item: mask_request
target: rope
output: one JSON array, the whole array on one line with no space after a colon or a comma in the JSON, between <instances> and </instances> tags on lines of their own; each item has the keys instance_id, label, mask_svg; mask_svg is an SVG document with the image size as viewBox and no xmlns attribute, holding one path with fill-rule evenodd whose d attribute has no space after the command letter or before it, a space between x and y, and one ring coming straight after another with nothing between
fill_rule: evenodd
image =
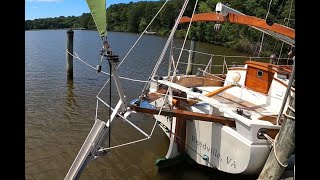
<instances>
[{"instance_id":1,"label":"rope","mask_svg":"<svg viewBox=\"0 0 320 180\"><path fill-rule=\"evenodd\" d=\"M270 142L272 146L274 145L274 141L270 136L265 133L262 133L263 136Z\"/></svg>"},{"instance_id":2,"label":"rope","mask_svg":"<svg viewBox=\"0 0 320 180\"><path fill-rule=\"evenodd\" d=\"M276 136L274 140L269 136L265 133L262 133L265 138L266 136L266 139L270 142L273 147L275 157L277 161L281 166L285 168L286 167L289 165L287 163L286 165L282 163L281 162L277 156L275 147L277 146L275 146L278 135L278 133Z\"/></svg>"},{"instance_id":3,"label":"rope","mask_svg":"<svg viewBox=\"0 0 320 180\"><path fill-rule=\"evenodd\" d=\"M96 68L92 66L83 60L78 56L76 52L75 53L74 51L75 55L71 54L67 49L66 52L75 58L79 60L85 64L93 69L97 70L96 69ZM119 76L119 78L131 81L145 83L149 81L134 79L125 77ZM110 75L109 73L102 71L101 71L103 74ZM109 80L108 78L108 80L107 83Z\"/></svg>"},{"instance_id":4,"label":"rope","mask_svg":"<svg viewBox=\"0 0 320 180\"><path fill-rule=\"evenodd\" d=\"M67 50L66 51L67 53L77 59L78 59L88 66L91 67L91 68L96 70L97 69L84 61L78 56L76 52L74 52L75 56L72 54ZM108 75L109 75L109 74L108 73Z\"/></svg>"},{"instance_id":5,"label":"rope","mask_svg":"<svg viewBox=\"0 0 320 180\"><path fill-rule=\"evenodd\" d=\"M287 118L290 119L295 120L295 117L290 115L287 115L286 113L282 114Z\"/></svg>"},{"instance_id":6,"label":"rope","mask_svg":"<svg viewBox=\"0 0 320 180\"><path fill-rule=\"evenodd\" d=\"M274 154L277 161L282 167L286 168L288 165L289 164L285 164L281 163L281 162L278 158L276 153L276 149L274 148L277 146L275 146L278 135L279 134L277 134L274 141L273 146Z\"/></svg>"},{"instance_id":7,"label":"rope","mask_svg":"<svg viewBox=\"0 0 320 180\"><path fill-rule=\"evenodd\" d=\"M158 15L169 0L166 0L162 6L150 22L141 34L138 39L137 39L133 45L127 53L123 59L122 59L117 68L119 68L123 62L127 57L132 50L141 38L152 23Z\"/></svg>"},{"instance_id":8,"label":"rope","mask_svg":"<svg viewBox=\"0 0 320 180\"><path fill-rule=\"evenodd\" d=\"M288 108L295 113L295 109L293 108L289 105L288 104Z\"/></svg>"}]
</instances>

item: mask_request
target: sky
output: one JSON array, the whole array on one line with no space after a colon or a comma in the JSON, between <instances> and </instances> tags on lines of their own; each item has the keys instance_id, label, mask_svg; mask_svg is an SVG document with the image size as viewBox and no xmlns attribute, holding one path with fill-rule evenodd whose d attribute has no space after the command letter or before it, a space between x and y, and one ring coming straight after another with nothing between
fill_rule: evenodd
<instances>
[{"instance_id":1,"label":"sky","mask_svg":"<svg viewBox=\"0 0 320 180\"><path fill-rule=\"evenodd\" d=\"M88 13L89 9L86 3L86 0L25 0L25 20L31 20L39 18L55 17L64 16L79 16L83 14L81 13ZM106 7L108 7L112 4L125 3L143 1L141 0L106 0Z\"/></svg>"}]
</instances>

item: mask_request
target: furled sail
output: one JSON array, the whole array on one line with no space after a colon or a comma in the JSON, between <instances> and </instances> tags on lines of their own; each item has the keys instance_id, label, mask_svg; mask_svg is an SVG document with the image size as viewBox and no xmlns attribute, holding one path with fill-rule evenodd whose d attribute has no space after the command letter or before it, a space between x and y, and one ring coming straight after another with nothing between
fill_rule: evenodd
<instances>
[{"instance_id":1,"label":"furled sail","mask_svg":"<svg viewBox=\"0 0 320 180\"><path fill-rule=\"evenodd\" d=\"M96 26L99 32L100 36L104 36L106 32L106 0L86 0L86 1L88 5L92 16Z\"/></svg>"}]
</instances>

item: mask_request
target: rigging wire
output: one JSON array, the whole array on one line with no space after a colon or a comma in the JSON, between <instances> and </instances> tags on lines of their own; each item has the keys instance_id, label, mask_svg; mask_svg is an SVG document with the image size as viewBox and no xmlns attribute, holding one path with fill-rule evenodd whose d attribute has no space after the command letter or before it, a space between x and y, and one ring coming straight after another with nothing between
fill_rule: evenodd
<instances>
[{"instance_id":1,"label":"rigging wire","mask_svg":"<svg viewBox=\"0 0 320 180\"><path fill-rule=\"evenodd\" d=\"M108 108L109 110L109 122L110 120L109 127L109 133L108 131L109 135L109 140L108 144L110 148L111 144L111 101L112 93L111 95L112 91L112 81L110 81L109 88L109 101L110 107ZM109 59L108 63L109 61L109 70L110 74L109 75L109 79L111 79L112 73L112 65Z\"/></svg>"},{"instance_id":2,"label":"rigging wire","mask_svg":"<svg viewBox=\"0 0 320 180\"><path fill-rule=\"evenodd\" d=\"M145 33L149 27L161 11L167 3L170 0L166 0L162 6L159 10L155 15L153 18L144 30L140 35L133 45L132 46L125 56L121 61L118 66L117 69L120 67L123 62L127 57L138 42Z\"/></svg>"},{"instance_id":3,"label":"rigging wire","mask_svg":"<svg viewBox=\"0 0 320 180\"><path fill-rule=\"evenodd\" d=\"M182 50L183 48L191 25L193 14L194 16L195 9L198 2L198 0L197 0L195 4L194 10L191 19L186 35L183 45ZM147 27L142 34L135 43L124 58L123 59L117 68L119 68L119 67L124 60L134 47L136 44L140 39L143 34L147 29ZM159 58L159 59L152 74L152 78L154 76L157 71L158 67L159 67L163 57L161 58ZM173 77L176 76L176 70L178 66L178 63L181 57L182 51L181 49L177 63L174 67L175 70L174 71ZM110 83L110 96L109 103L110 101L109 115L109 119L111 116L111 81ZM139 142L150 138L152 136L154 128L153 128L150 135L146 138L141 140L135 141L135 142ZM111 64L110 66L110 70L109 79L107 82L111 79L112 74L111 69ZM109 149L111 149L110 144L110 135L109 138ZM83 61L86 64L94 69L96 69L95 68L88 64ZM163 106L161 106L159 113L160 115ZM179 15L180 19L183 13L181 13L182 11L181 9L180 16ZM168 94L168 90L164 98L166 98ZM130 144L135 143L133 142L130 142L125 144ZM270 10L270 7L272 0L270 2L269 9L268 11ZM147 80L147 83L150 83L150 77L148 82ZM268 12L266 18L267 18L269 12ZM171 38L171 42L173 37L173 35ZM186 6L185 6L183 10L184 11ZM262 44L263 42L263 38L261 43ZM177 23L179 21L176 21L176 25ZM172 77L171 81L171 83L173 79ZM156 14L158 15L158 14L160 11ZM157 120L155 124L158 122ZM110 128L110 124L111 124L110 122L109 126ZM181 139L177 136L177 138ZM70 52L67 53L71 54ZM81 60L80 58L77 59ZM173 132L172 133L176 136ZM153 18L152 22L154 20ZM171 86L168 87L171 88ZM101 92L100 90L99 94ZM166 3L168 0L165 2ZM185 3L187 4L186 1ZM187 145L185 142L184 143ZM202 157L200 154L199 155ZM185 0L187 1L189 0ZM170 42L169 40L168 42ZM118 147L120 147L119 145Z\"/></svg>"},{"instance_id":4,"label":"rigging wire","mask_svg":"<svg viewBox=\"0 0 320 180\"><path fill-rule=\"evenodd\" d=\"M289 28L289 23L291 15L292 9L293 0L291 0L291 2L289 12L288 18L286 26L288 26ZM279 59L281 57L282 51L283 50L284 42L282 42L282 44L279 55Z\"/></svg>"},{"instance_id":5,"label":"rigging wire","mask_svg":"<svg viewBox=\"0 0 320 180\"><path fill-rule=\"evenodd\" d=\"M96 70L96 68L86 62L79 57L75 51L74 54L76 55L71 54L67 49L66 52L83 63L91 68ZM148 82L148 81L136 79L134 79L126 77L119 76L119 78L131 81L144 83ZM109 75L109 73L103 71L99 71L104 74ZM110 79L107 80L107 81L108 82ZM104 87L101 89L102 90Z\"/></svg>"},{"instance_id":6,"label":"rigging wire","mask_svg":"<svg viewBox=\"0 0 320 180\"><path fill-rule=\"evenodd\" d=\"M151 135L148 135L141 130L141 129L136 126L131 122L124 117L119 113L116 113L121 117L138 130L145 135L147 135L147 138L141 139L136 141L128 142L130 143L125 143L121 145L117 145L113 147L103 148L99 150L105 150L117 147L119 147L135 143L143 141L148 139L152 136L155 126L156 125L158 121L156 121L154 126L150 134ZM184 3L177 20L174 28L173 29L174 31L177 27L178 23L182 16L185 10L189 0L186 0ZM111 113L110 111L114 109L111 106L111 100L108 101L110 101L110 105L109 105L106 103L100 98L99 98L97 94L97 99L109 107L109 119L111 120ZM76 53L75 52L76 56L67 51L67 52L77 59L78 59L87 65L94 69L95 69L94 67L80 59ZM110 69L110 74L106 73L104 74L108 74L110 76L106 83L105 83L103 87L99 92L98 94L99 94L111 78L112 74L112 73ZM111 81L110 83L110 99L111 97ZM110 135L109 137L109 146L110 144ZM163 57L160 56L161 62ZM172 40L173 36L173 31L171 38ZM169 37L167 42L169 42L170 37ZM163 51L165 51L166 48L165 47ZM111 123L111 122L109 124L109 128ZM109 64L110 66L111 69L111 64ZM159 14L160 10L159 12L156 14ZM130 49L130 50L131 51L133 48ZM118 68L121 64L119 64ZM149 82L150 84L150 81L146 81ZM169 0L165 1L167 2ZM123 62L123 61L124 60L120 61ZM137 42L139 39L136 41ZM96 114L97 117L97 112ZM98 102L96 103L98 104ZM98 107L98 105L96 106ZM95 110L97 111L97 109ZM110 130L109 131L110 133Z\"/></svg>"},{"instance_id":7,"label":"rigging wire","mask_svg":"<svg viewBox=\"0 0 320 180\"><path fill-rule=\"evenodd\" d=\"M281 4L279 10L278 8L278 12L276 16L275 17L275 21L276 21L278 17L280 14L280 13L284 6L284 4L286 1L287 0L283 0Z\"/></svg>"},{"instance_id":8,"label":"rigging wire","mask_svg":"<svg viewBox=\"0 0 320 180\"><path fill-rule=\"evenodd\" d=\"M149 81L148 83L146 83L142 91L142 94L144 94L149 86L150 86L150 81L152 79L153 79L162 61L168 47L174 36L174 34L176 30L180 20L186 8L189 1L190 0L185 0L185 1L179 14L174 25L165 45L160 55L158 60L157 61L151 74L148 79Z\"/></svg>"},{"instance_id":9,"label":"rigging wire","mask_svg":"<svg viewBox=\"0 0 320 180\"><path fill-rule=\"evenodd\" d=\"M279 9L278 8L278 12L274 19L274 21L277 21L278 18L282 9L283 9L284 4L286 1L287 0L282 0L282 2ZM272 52L275 52L276 49L279 42L280 41L276 41L276 42L273 47ZM280 56L279 57L280 59Z\"/></svg>"},{"instance_id":10,"label":"rigging wire","mask_svg":"<svg viewBox=\"0 0 320 180\"><path fill-rule=\"evenodd\" d=\"M263 32L262 31L261 42L260 47L258 52L258 56L260 56L260 52L261 53L264 40L265 33ZM265 19L266 21L268 16L269 15L272 2L272 0L270 0L268 9Z\"/></svg>"},{"instance_id":11,"label":"rigging wire","mask_svg":"<svg viewBox=\"0 0 320 180\"><path fill-rule=\"evenodd\" d=\"M142 93L145 93L146 89L150 84L151 83L151 79L154 78L155 75L160 65L162 60L163 60L164 55L169 45L170 41L172 41L173 37L174 34L178 26L180 20L184 12L187 7L189 0L186 0L183 5L179 15L173 28L172 29L171 33L167 41L157 62L155 67L152 72L150 77L149 78L150 81L147 83L145 85ZM153 126L150 137L152 135L156 125L157 125L158 120L157 119ZM158 113L159 116L161 112L164 105L165 101L163 101L162 105L159 111L159 115ZM167 93L166 91L165 100L167 96L169 91L171 90L171 86L169 86ZM191 18L192 21L192 18L195 10L195 7ZM171 83L173 79L174 78L171 78ZM176 67L174 71L175 73L176 69ZM198 3L198 0L195 2ZM190 20L190 24L191 22ZM196 8L196 5L195 6Z\"/></svg>"}]
</instances>

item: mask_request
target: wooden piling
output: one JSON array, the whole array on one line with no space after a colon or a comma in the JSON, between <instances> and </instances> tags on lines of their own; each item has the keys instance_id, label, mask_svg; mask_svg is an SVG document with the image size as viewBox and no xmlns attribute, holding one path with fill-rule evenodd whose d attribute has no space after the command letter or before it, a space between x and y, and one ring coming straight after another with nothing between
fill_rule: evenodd
<instances>
[{"instance_id":1,"label":"wooden piling","mask_svg":"<svg viewBox=\"0 0 320 180\"><path fill-rule=\"evenodd\" d=\"M289 106L292 108L288 108L286 114L289 116L285 116L285 118L278 135L275 140L276 140L267 160L260 174L258 179L264 180L269 179L280 179L280 178L282 174L285 169L285 167L281 165L278 161L279 160L283 165L287 165L289 159L295 148L295 120L291 117L295 117L295 95L294 95L290 97ZM276 155L275 157L275 153L276 151Z\"/></svg>"},{"instance_id":2,"label":"wooden piling","mask_svg":"<svg viewBox=\"0 0 320 180\"><path fill-rule=\"evenodd\" d=\"M67 32L67 44L66 61L67 77L68 80L73 80L73 55L72 57L73 51L73 35L74 33L72 29L69 29Z\"/></svg>"},{"instance_id":3,"label":"wooden piling","mask_svg":"<svg viewBox=\"0 0 320 180\"><path fill-rule=\"evenodd\" d=\"M196 46L195 39L196 38L192 38L191 41L189 55L188 59L188 63L187 67L186 72L187 75L191 75L192 74L192 70L194 61L194 56L195 52L191 52L194 51Z\"/></svg>"}]
</instances>

